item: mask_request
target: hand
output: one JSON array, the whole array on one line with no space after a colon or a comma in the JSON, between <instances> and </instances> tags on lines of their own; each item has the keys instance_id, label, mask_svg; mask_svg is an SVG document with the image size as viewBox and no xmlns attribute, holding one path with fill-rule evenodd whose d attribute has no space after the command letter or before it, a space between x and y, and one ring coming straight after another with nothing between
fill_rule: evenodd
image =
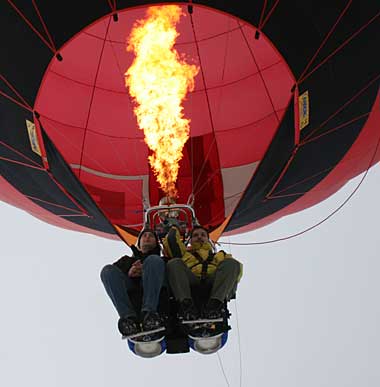
<instances>
[{"instance_id":1,"label":"hand","mask_svg":"<svg viewBox=\"0 0 380 387\"><path fill-rule=\"evenodd\" d=\"M142 273L142 264L140 260L136 260L132 265L128 273L129 277L133 278L140 277L141 277Z\"/></svg>"},{"instance_id":2,"label":"hand","mask_svg":"<svg viewBox=\"0 0 380 387\"><path fill-rule=\"evenodd\" d=\"M133 256L136 258L140 258L141 256L141 252L135 245L131 245L130 247L133 253Z\"/></svg>"}]
</instances>

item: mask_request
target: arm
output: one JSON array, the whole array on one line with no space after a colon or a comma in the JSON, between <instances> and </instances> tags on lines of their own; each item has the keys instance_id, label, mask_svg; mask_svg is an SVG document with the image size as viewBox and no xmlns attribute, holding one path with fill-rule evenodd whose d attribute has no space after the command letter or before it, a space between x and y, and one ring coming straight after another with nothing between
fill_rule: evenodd
<instances>
[{"instance_id":1,"label":"arm","mask_svg":"<svg viewBox=\"0 0 380 387\"><path fill-rule=\"evenodd\" d=\"M186 253L186 248L181 238L180 232L179 231L177 227L172 227L169 231L166 238L165 238L164 242L163 242L166 254L171 258L182 258Z\"/></svg>"},{"instance_id":2,"label":"arm","mask_svg":"<svg viewBox=\"0 0 380 387\"><path fill-rule=\"evenodd\" d=\"M132 256L132 257L125 255L115 262L113 264L119 268L124 274L128 276L129 274L129 272L132 266L137 260L136 258Z\"/></svg>"}]
</instances>

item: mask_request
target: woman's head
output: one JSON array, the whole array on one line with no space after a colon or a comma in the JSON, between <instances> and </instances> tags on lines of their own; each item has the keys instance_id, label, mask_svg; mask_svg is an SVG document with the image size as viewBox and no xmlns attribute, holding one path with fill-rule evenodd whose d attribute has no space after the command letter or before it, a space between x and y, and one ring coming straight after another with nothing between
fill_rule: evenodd
<instances>
[{"instance_id":1,"label":"woman's head","mask_svg":"<svg viewBox=\"0 0 380 387\"><path fill-rule=\"evenodd\" d=\"M159 240L156 234L153 230L146 228L141 231L138 237L137 244L137 246L144 254L148 252L156 249L160 250Z\"/></svg>"}]
</instances>

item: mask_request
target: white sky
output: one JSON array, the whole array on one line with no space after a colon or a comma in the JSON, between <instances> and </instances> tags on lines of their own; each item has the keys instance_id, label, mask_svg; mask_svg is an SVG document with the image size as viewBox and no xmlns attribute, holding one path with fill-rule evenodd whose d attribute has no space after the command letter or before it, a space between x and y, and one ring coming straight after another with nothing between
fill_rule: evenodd
<instances>
[{"instance_id":1,"label":"white sky","mask_svg":"<svg viewBox=\"0 0 380 387\"><path fill-rule=\"evenodd\" d=\"M1 250L0 293L0 385L10 387L28 386L49 387L88 386L94 387L123 386L228 386L222 371L222 365L230 386L291 387L376 387L380 385L380 302L380 254L379 221L380 167L370 171L360 190L338 214L318 228L295 239L270 245L247 247L232 246L232 254L244 263L245 272L238 293L238 299L230 304L232 315L229 343L216 355L203 356L196 353L178 355L164 355L154 359L140 359L130 352L117 331L117 315L105 293L99 278L100 268L130 251L122 243L59 229L46 224L11 206L0 203ZM287 218L262 230L232 238L233 242L265 240L294 233L315 223L326 216L342 202L358 183L357 178L336 195L318 206Z\"/></svg>"}]
</instances>

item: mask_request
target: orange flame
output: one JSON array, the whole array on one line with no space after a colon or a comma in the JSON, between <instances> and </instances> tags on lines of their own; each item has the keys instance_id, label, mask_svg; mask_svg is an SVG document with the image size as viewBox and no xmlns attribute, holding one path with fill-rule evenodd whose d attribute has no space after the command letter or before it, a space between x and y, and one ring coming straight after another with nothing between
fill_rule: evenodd
<instances>
[{"instance_id":1,"label":"orange flame","mask_svg":"<svg viewBox=\"0 0 380 387\"><path fill-rule=\"evenodd\" d=\"M146 145L153 151L149 161L162 190L170 197L174 197L178 194L175 185L179 169L179 162L183 156L182 152L184 145L189 137L190 125L190 120L185 118L181 104L188 91L194 90L194 78L200 69L196 66L188 64L173 47L179 34L176 30L176 25L183 13L179 6L171 5L167 6L150 7L147 12L147 19L137 21L132 30L128 42L127 50L135 52L135 58L132 64L125 74L125 82L136 105L134 110L139 126L144 132Z\"/></svg>"}]
</instances>

